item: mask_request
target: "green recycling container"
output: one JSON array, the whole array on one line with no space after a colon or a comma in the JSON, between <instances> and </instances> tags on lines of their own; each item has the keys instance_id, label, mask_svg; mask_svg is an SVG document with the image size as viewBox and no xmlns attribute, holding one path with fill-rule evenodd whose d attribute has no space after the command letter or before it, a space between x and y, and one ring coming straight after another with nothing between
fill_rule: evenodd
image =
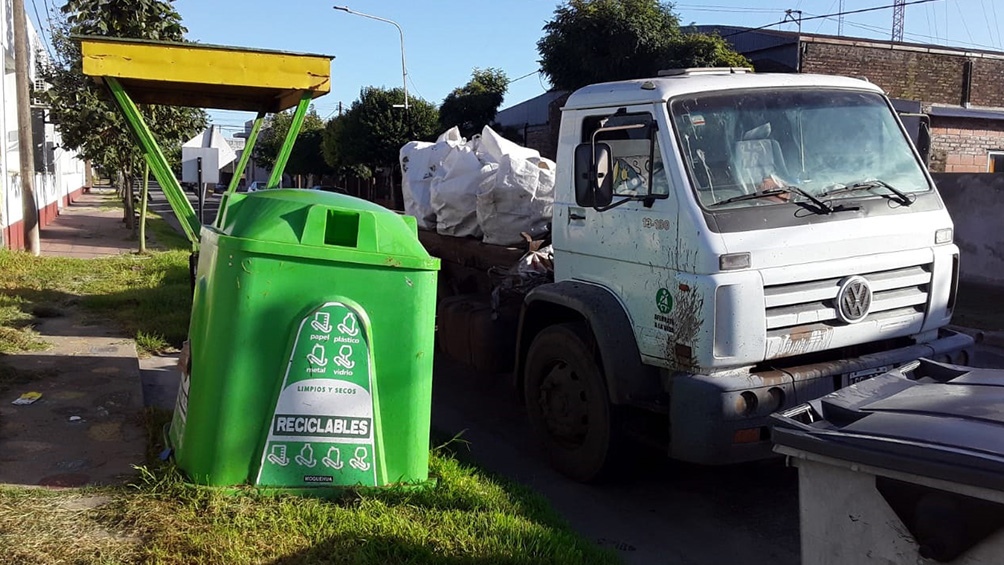
<instances>
[{"instance_id":1,"label":"green recycling container","mask_svg":"<svg viewBox=\"0 0 1004 565\"><path fill-rule=\"evenodd\" d=\"M184 373L168 437L178 466L194 483L223 486L248 484L266 487L325 490L340 486L386 486L427 481L437 263L418 242L415 219L349 196L308 190L282 189L231 195L217 225L203 227L189 336L190 368Z\"/></svg>"}]
</instances>

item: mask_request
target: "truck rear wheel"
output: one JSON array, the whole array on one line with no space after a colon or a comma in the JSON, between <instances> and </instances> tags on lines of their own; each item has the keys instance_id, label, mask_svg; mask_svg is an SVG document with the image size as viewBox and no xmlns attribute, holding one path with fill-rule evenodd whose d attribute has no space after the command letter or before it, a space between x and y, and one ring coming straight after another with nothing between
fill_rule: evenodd
<instances>
[{"instance_id":1,"label":"truck rear wheel","mask_svg":"<svg viewBox=\"0 0 1004 565\"><path fill-rule=\"evenodd\" d=\"M576 324L561 324L545 328L536 336L527 353L524 377L524 396L531 428L547 453L553 467L568 477L583 482L591 482L601 478L609 471L613 441L612 411L602 372L593 349L589 347L583 337L584 331Z\"/></svg>"}]
</instances>

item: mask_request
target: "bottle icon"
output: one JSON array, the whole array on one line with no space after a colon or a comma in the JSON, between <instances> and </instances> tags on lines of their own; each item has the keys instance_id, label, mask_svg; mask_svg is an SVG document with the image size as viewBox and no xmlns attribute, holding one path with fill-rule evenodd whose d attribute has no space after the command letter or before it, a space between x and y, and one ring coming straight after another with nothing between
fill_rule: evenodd
<instances>
[{"instance_id":1,"label":"bottle icon","mask_svg":"<svg viewBox=\"0 0 1004 565\"><path fill-rule=\"evenodd\" d=\"M305 444L301 450L300 454L295 457L296 462L302 466L311 468L316 465L316 461L313 457L313 451L310 444Z\"/></svg>"},{"instance_id":2,"label":"bottle icon","mask_svg":"<svg viewBox=\"0 0 1004 565\"><path fill-rule=\"evenodd\" d=\"M342 322L338 325L337 329L345 335L353 338L359 334L359 330L355 316L352 312L348 312Z\"/></svg>"}]
</instances>

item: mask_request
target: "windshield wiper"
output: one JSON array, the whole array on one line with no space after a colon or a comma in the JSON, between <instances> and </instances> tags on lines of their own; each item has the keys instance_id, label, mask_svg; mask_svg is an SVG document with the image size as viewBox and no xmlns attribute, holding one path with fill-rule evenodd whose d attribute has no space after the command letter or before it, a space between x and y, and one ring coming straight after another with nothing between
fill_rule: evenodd
<instances>
[{"instance_id":1,"label":"windshield wiper","mask_svg":"<svg viewBox=\"0 0 1004 565\"><path fill-rule=\"evenodd\" d=\"M875 179L871 180L858 182L828 191L820 195L822 197L828 197L835 194L847 193L878 188L885 188L894 194L897 200L904 206L910 206L913 202L907 194L882 180Z\"/></svg>"},{"instance_id":2,"label":"windshield wiper","mask_svg":"<svg viewBox=\"0 0 1004 565\"><path fill-rule=\"evenodd\" d=\"M835 211L840 211L844 209L843 207L833 208L823 201L799 187L791 185L774 188L754 193L735 196L719 202L709 205L713 207L726 204L736 202L774 196L778 196L784 194L796 194L804 197L812 202L817 207L814 211L821 214L829 214Z\"/></svg>"}]
</instances>

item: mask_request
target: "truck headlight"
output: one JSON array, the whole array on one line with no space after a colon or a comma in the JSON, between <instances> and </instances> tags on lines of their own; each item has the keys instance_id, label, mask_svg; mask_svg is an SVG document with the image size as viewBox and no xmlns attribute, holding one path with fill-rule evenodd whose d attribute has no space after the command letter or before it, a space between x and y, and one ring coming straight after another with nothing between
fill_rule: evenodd
<instances>
[{"instance_id":1,"label":"truck headlight","mask_svg":"<svg viewBox=\"0 0 1004 565\"><path fill-rule=\"evenodd\" d=\"M746 252L742 253L738 253L724 254L719 257L720 269L724 271L729 270L736 270L749 268L751 264L751 258L750 253Z\"/></svg>"},{"instance_id":2,"label":"truck headlight","mask_svg":"<svg viewBox=\"0 0 1004 565\"><path fill-rule=\"evenodd\" d=\"M935 234L935 244L945 244L953 242L953 228L944 228L936 231Z\"/></svg>"}]
</instances>

